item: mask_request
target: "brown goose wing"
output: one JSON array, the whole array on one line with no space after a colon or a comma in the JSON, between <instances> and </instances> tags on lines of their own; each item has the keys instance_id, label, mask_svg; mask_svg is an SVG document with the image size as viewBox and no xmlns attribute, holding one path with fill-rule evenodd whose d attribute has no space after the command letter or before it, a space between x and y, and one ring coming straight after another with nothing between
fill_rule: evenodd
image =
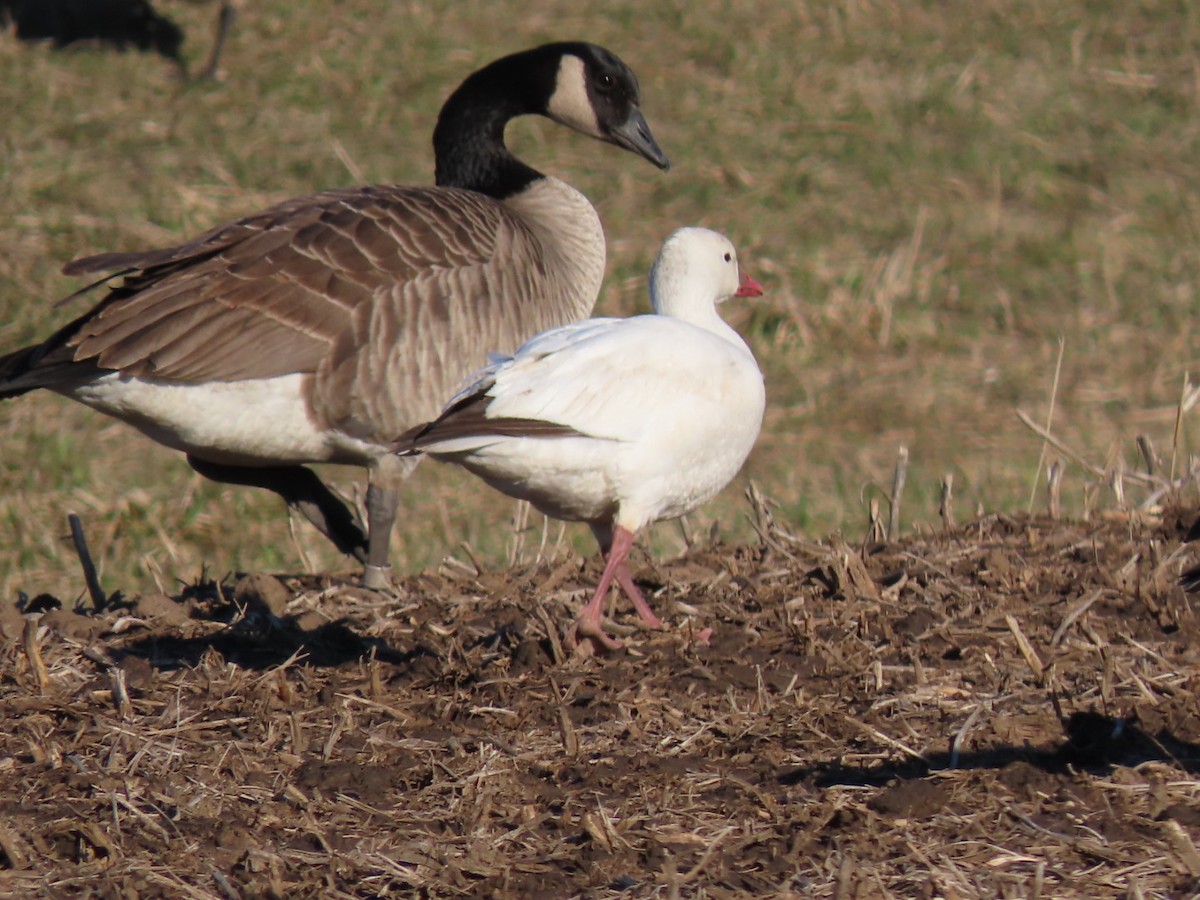
<instances>
[{"instance_id":1,"label":"brown goose wing","mask_svg":"<svg viewBox=\"0 0 1200 900\"><path fill-rule=\"evenodd\" d=\"M552 291L536 251L539 246L516 219L507 227L488 232L497 240L486 262L432 267L386 288L355 323L355 332L336 345L320 367L313 387L312 404L328 422L358 437L387 442L412 425L434 418L467 375L484 364L490 351L510 351L531 334L570 318L570 300Z\"/></svg>"},{"instance_id":2,"label":"brown goose wing","mask_svg":"<svg viewBox=\"0 0 1200 900\"><path fill-rule=\"evenodd\" d=\"M313 405L320 419L364 434L392 436L418 420L422 409L402 410L424 395L425 418L431 417L462 375L482 362L485 353L538 330L547 312L530 298L546 294L537 243L527 226L499 202L479 194L454 189L378 186L321 193L289 202L206 233L183 245L144 253L106 254L76 261L65 268L68 275L115 271L126 276L96 308L60 333L59 353L47 354L47 363L69 351L71 361L141 376L186 382L227 381L301 373L316 375Z\"/></svg>"}]
</instances>

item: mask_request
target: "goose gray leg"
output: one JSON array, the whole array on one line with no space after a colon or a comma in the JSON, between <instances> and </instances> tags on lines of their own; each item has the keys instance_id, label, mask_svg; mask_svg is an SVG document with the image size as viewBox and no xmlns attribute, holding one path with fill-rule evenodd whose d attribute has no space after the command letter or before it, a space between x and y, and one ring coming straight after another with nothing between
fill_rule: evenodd
<instances>
[{"instance_id":1,"label":"goose gray leg","mask_svg":"<svg viewBox=\"0 0 1200 900\"><path fill-rule=\"evenodd\" d=\"M280 495L290 508L297 510L336 546L340 552L353 556L361 562L368 562L370 554L367 537L352 510L309 469L298 465L263 467L239 466L213 463L188 454L188 464L201 475L217 482L264 488ZM386 542L384 548L384 564L386 564Z\"/></svg>"},{"instance_id":2,"label":"goose gray leg","mask_svg":"<svg viewBox=\"0 0 1200 900\"><path fill-rule=\"evenodd\" d=\"M415 458L402 458L388 453L369 467L369 482L366 497L368 536L363 581L363 587L373 590L381 590L389 587L391 570L389 559L390 540L397 512L399 497L399 486L411 473L419 460Z\"/></svg>"},{"instance_id":3,"label":"goose gray leg","mask_svg":"<svg viewBox=\"0 0 1200 900\"><path fill-rule=\"evenodd\" d=\"M382 590L390 585L389 543L398 505L398 490L383 487L373 482L368 485L366 500L368 520L368 541L362 586L371 590Z\"/></svg>"}]
</instances>

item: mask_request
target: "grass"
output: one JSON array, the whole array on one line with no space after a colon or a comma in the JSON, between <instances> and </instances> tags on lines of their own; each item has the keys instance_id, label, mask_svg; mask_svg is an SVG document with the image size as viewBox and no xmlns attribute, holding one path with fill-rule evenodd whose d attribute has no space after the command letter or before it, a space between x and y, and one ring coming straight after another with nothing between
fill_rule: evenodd
<instances>
[{"instance_id":1,"label":"grass","mask_svg":"<svg viewBox=\"0 0 1200 900\"><path fill-rule=\"evenodd\" d=\"M641 75L647 117L675 166L669 174L540 120L514 123L509 139L533 164L571 181L595 201L610 238L609 277L597 309L622 315L645 309L645 273L660 240L678 224L705 224L729 233L769 296L729 312L756 349L768 378L770 408L761 441L745 472L780 504L779 517L808 534L863 533L869 497L887 489L898 445L911 450L903 526L935 521L941 477L953 472L958 516L1026 508L1042 444L1015 420L1015 407L1043 420L1061 337L1066 341L1053 430L1094 463L1135 465L1134 436L1145 432L1168 455L1182 377L1196 365L1194 321L1200 272L1198 61L1200 14L1185 4L1069 2L1049 6L997 1L963 8L896 2L611 3L601 16L569 2L431 4L348 1L326 10L262 0L246 10L230 43L223 83L183 87L162 60L134 54L54 53L0 35L0 107L7 111L0 151L0 348L43 336L73 312L52 305L80 285L57 274L63 262L85 253L165 244L275 200L359 180L428 183L433 176L429 137L442 98L469 70L504 52L551 39L583 37L616 49ZM67 511L82 513L110 587L192 577L198 570L348 568L302 523L290 530L276 498L203 483L180 459L121 426L53 396L34 396L0 406L0 593L48 591L69 597L83 588L65 537ZM512 540L512 504L457 473L426 464L409 484L393 552L405 570L430 566L464 540L486 561L503 562ZM739 482L692 519L697 534L716 518L732 540L749 537ZM1075 467L1063 487L1067 512L1113 502ZM188 53L203 58L212 10L172 6L191 36ZM654 544L661 553L681 547L676 528L659 527ZM1196 448L1185 416L1179 469ZM337 481L351 495L359 477L347 470ZM590 552L589 538L573 528L568 537Z\"/></svg>"}]
</instances>

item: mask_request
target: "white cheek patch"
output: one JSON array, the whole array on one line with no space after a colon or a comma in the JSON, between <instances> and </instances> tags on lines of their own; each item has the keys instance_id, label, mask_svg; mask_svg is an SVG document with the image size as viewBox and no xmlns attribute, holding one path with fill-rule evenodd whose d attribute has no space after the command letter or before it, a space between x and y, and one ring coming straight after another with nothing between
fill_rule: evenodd
<instances>
[{"instance_id":1,"label":"white cheek patch","mask_svg":"<svg viewBox=\"0 0 1200 900\"><path fill-rule=\"evenodd\" d=\"M573 55L566 55L561 60L556 80L555 90L550 98L547 111L550 118L582 133L595 137L602 138L595 112L588 98L583 60Z\"/></svg>"}]
</instances>

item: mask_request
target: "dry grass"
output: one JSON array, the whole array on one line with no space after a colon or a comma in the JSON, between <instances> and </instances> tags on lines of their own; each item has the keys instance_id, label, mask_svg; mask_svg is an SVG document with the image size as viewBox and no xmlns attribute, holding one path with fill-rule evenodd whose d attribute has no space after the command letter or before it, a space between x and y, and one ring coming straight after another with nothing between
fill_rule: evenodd
<instances>
[{"instance_id":1,"label":"dry grass","mask_svg":"<svg viewBox=\"0 0 1200 900\"><path fill-rule=\"evenodd\" d=\"M1164 454L1170 446L1180 382L1194 361L1195 286L1198 280L1196 12L1176 5L988 3L967 12L895 2L608 4L604 16L567 2L434 4L355 1L302 12L274 0L247 9L229 48L224 83L185 88L159 59L85 52L57 54L0 37L0 104L7 112L0 152L0 347L43 335L70 314L51 303L79 286L55 273L77 253L162 244L277 199L359 180L430 181L430 129L442 98L466 71L505 50L564 36L583 36L616 48L642 75L647 115L677 167L661 176L639 161L540 122L514 125L512 140L537 165L571 180L596 201L610 237L610 275L599 310L624 314L644 307L644 275L659 240L680 223L706 224L730 233L769 297L734 314L768 371L771 413L749 471L781 505L777 515L808 534L863 527L869 499L885 488L899 444L911 451L903 527L936 519L941 477L953 472L960 520L976 511L1025 509L1042 444L1016 421L1014 407L1044 418L1061 337L1066 340L1054 431L1097 466L1135 465L1134 435L1147 432ZM121 585L193 579L201 571L345 568L302 523L290 531L275 498L204 484L174 455L72 404L42 395L3 405L0 420L0 597L20 590L80 591L64 537L67 512L83 514L105 577ZM409 526L396 533L395 558L408 571L430 566L464 540L487 561L509 555L511 505L457 474L425 467L408 491ZM698 534L717 518L729 537L748 537L738 485L691 523ZM1113 505L1112 496L1074 467L1064 481L1063 502L1070 512ZM205 51L212 10L178 6L199 58ZM1186 416L1177 455L1183 472L1193 445ZM660 552L682 547L670 528L657 533ZM352 494L357 474L339 479ZM492 21L507 21L500 43Z\"/></svg>"}]
</instances>

